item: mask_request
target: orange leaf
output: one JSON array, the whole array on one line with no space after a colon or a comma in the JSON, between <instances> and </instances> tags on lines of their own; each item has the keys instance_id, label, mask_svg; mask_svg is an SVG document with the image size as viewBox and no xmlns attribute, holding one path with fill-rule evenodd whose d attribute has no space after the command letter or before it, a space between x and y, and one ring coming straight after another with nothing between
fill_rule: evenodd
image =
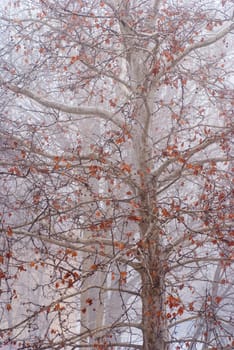
<instances>
[{"instance_id":1,"label":"orange leaf","mask_svg":"<svg viewBox=\"0 0 234 350\"><path fill-rule=\"evenodd\" d=\"M124 171L128 172L129 174L131 171L131 166L130 165L126 163L122 163L120 167L121 170Z\"/></svg>"},{"instance_id":2,"label":"orange leaf","mask_svg":"<svg viewBox=\"0 0 234 350\"><path fill-rule=\"evenodd\" d=\"M123 250L125 247L125 243L116 241L115 243L114 241L114 246L120 249L121 250Z\"/></svg>"},{"instance_id":3,"label":"orange leaf","mask_svg":"<svg viewBox=\"0 0 234 350\"><path fill-rule=\"evenodd\" d=\"M179 307L178 312L177 310L178 315L182 315L184 312L184 307L180 306L182 307Z\"/></svg>"},{"instance_id":4,"label":"orange leaf","mask_svg":"<svg viewBox=\"0 0 234 350\"><path fill-rule=\"evenodd\" d=\"M73 271L73 276L75 280L78 280L80 278L79 274L75 271L74 273Z\"/></svg>"},{"instance_id":5,"label":"orange leaf","mask_svg":"<svg viewBox=\"0 0 234 350\"><path fill-rule=\"evenodd\" d=\"M55 305L54 310L55 311L59 311L60 309L60 304L59 303Z\"/></svg>"},{"instance_id":6,"label":"orange leaf","mask_svg":"<svg viewBox=\"0 0 234 350\"><path fill-rule=\"evenodd\" d=\"M157 75L159 73L160 69L160 61L156 61L154 66L151 72L152 72L153 75Z\"/></svg>"},{"instance_id":7,"label":"orange leaf","mask_svg":"<svg viewBox=\"0 0 234 350\"><path fill-rule=\"evenodd\" d=\"M100 224L100 229L107 229L111 227L112 225L112 220L110 219L108 220L103 220Z\"/></svg>"},{"instance_id":8,"label":"orange leaf","mask_svg":"<svg viewBox=\"0 0 234 350\"><path fill-rule=\"evenodd\" d=\"M7 229L7 234L8 236L12 236L13 234L13 233L12 229L9 225Z\"/></svg>"},{"instance_id":9,"label":"orange leaf","mask_svg":"<svg viewBox=\"0 0 234 350\"><path fill-rule=\"evenodd\" d=\"M66 272L63 278L66 279L70 277L71 275L71 273L70 272Z\"/></svg>"},{"instance_id":10,"label":"orange leaf","mask_svg":"<svg viewBox=\"0 0 234 350\"><path fill-rule=\"evenodd\" d=\"M101 167L95 165L91 165L90 167L89 165L89 171L91 176L96 176L98 171L102 170L101 169Z\"/></svg>"},{"instance_id":11,"label":"orange leaf","mask_svg":"<svg viewBox=\"0 0 234 350\"><path fill-rule=\"evenodd\" d=\"M217 296L215 298L215 302L218 304L221 302L222 298L223 297Z\"/></svg>"},{"instance_id":12,"label":"orange leaf","mask_svg":"<svg viewBox=\"0 0 234 350\"><path fill-rule=\"evenodd\" d=\"M121 271L120 274L120 282L122 283L126 283L127 272L125 271Z\"/></svg>"},{"instance_id":13,"label":"orange leaf","mask_svg":"<svg viewBox=\"0 0 234 350\"><path fill-rule=\"evenodd\" d=\"M142 221L142 217L141 216L131 215L127 217L129 218L128 219L132 221L139 221L137 222Z\"/></svg>"},{"instance_id":14,"label":"orange leaf","mask_svg":"<svg viewBox=\"0 0 234 350\"><path fill-rule=\"evenodd\" d=\"M18 270L21 271L27 271L25 267L23 265L19 265L21 266L18 266Z\"/></svg>"},{"instance_id":15,"label":"orange leaf","mask_svg":"<svg viewBox=\"0 0 234 350\"><path fill-rule=\"evenodd\" d=\"M71 255L72 257L76 257L78 254L76 251L72 250Z\"/></svg>"},{"instance_id":16,"label":"orange leaf","mask_svg":"<svg viewBox=\"0 0 234 350\"><path fill-rule=\"evenodd\" d=\"M97 216L95 217L100 217L102 215L100 211L98 209L95 214Z\"/></svg>"},{"instance_id":17,"label":"orange leaf","mask_svg":"<svg viewBox=\"0 0 234 350\"><path fill-rule=\"evenodd\" d=\"M61 306L58 302L56 305L55 303L54 311L61 311L65 309L66 308L62 307Z\"/></svg>"},{"instance_id":18,"label":"orange leaf","mask_svg":"<svg viewBox=\"0 0 234 350\"><path fill-rule=\"evenodd\" d=\"M121 138L116 139L115 143L116 141L116 144L120 144L124 142L125 141L123 137L119 137Z\"/></svg>"},{"instance_id":19,"label":"orange leaf","mask_svg":"<svg viewBox=\"0 0 234 350\"><path fill-rule=\"evenodd\" d=\"M87 298L86 301L86 302L88 305L92 305L93 304L93 300L91 298Z\"/></svg>"},{"instance_id":20,"label":"orange leaf","mask_svg":"<svg viewBox=\"0 0 234 350\"><path fill-rule=\"evenodd\" d=\"M8 168L10 169L8 171L13 174L19 176L21 175L21 173L19 169L15 166L15 167Z\"/></svg>"},{"instance_id":21,"label":"orange leaf","mask_svg":"<svg viewBox=\"0 0 234 350\"><path fill-rule=\"evenodd\" d=\"M194 310L194 305L193 307L194 302L190 302L192 303L189 303L189 310L192 311Z\"/></svg>"},{"instance_id":22,"label":"orange leaf","mask_svg":"<svg viewBox=\"0 0 234 350\"><path fill-rule=\"evenodd\" d=\"M138 203L133 200L131 200L130 203L134 208L139 208L140 206Z\"/></svg>"},{"instance_id":23,"label":"orange leaf","mask_svg":"<svg viewBox=\"0 0 234 350\"><path fill-rule=\"evenodd\" d=\"M6 307L7 311L13 310L12 309L12 307L10 303L6 304Z\"/></svg>"},{"instance_id":24,"label":"orange leaf","mask_svg":"<svg viewBox=\"0 0 234 350\"><path fill-rule=\"evenodd\" d=\"M164 50L163 53L166 58L168 62L173 60L173 57L170 51L168 50Z\"/></svg>"},{"instance_id":25,"label":"orange leaf","mask_svg":"<svg viewBox=\"0 0 234 350\"><path fill-rule=\"evenodd\" d=\"M0 269L0 279L7 277L6 276L4 272Z\"/></svg>"},{"instance_id":26,"label":"orange leaf","mask_svg":"<svg viewBox=\"0 0 234 350\"><path fill-rule=\"evenodd\" d=\"M168 304L170 308L177 307L179 306L180 302L179 298L177 297L175 297L171 295L170 294L167 298L166 304Z\"/></svg>"},{"instance_id":27,"label":"orange leaf","mask_svg":"<svg viewBox=\"0 0 234 350\"><path fill-rule=\"evenodd\" d=\"M10 259L13 255L11 251L9 251L5 254L6 258Z\"/></svg>"},{"instance_id":28,"label":"orange leaf","mask_svg":"<svg viewBox=\"0 0 234 350\"><path fill-rule=\"evenodd\" d=\"M79 61L79 56L78 55L76 56L72 56L70 60L70 64L74 64L78 59Z\"/></svg>"},{"instance_id":29,"label":"orange leaf","mask_svg":"<svg viewBox=\"0 0 234 350\"><path fill-rule=\"evenodd\" d=\"M116 102L114 100L110 99L109 102L110 106L112 107L116 107Z\"/></svg>"},{"instance_id":30,"label":"orange leaf","mask_svg":"<svg viewBox=\"0 0 234 350\"><path fill-rule=\"evenodd\" d=\"M169 217L170 215L170 214L166 208L162 208L162 215L165 217Z\"/></svg>"},{"instance_id":31,"label":"orange leaf","mask_svg":"<svg viewBox=\"0 0 234 350\"><path fill-rule=\"evenodd\" d=\"M74 283L73 279L70 278L67 282L68 282L68 288L71 288L72 287Z\"/></svg>"},{"instance_id":32,"label":"orange leaf","mask_svg":"<svg viewBox=\"0 0 234 350\"><path fill-rule=\"evenodd\" d=\"M71 255L72 257L76 257L78 254L76 251L68 248L65 250L65 252L67 255Z\"/></svg>"}]
</instances>

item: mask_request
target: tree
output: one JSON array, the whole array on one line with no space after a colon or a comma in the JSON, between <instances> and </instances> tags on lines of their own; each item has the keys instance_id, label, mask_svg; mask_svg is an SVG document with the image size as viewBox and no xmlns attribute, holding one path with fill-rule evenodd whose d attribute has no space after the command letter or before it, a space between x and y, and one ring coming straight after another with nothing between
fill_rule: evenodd
<instances>
[{"instance_id":1,"label":"tree","mask_svg":"<svg viewBox=\"0 0 234 350\"><path fill-rule=\"evenodd\" d=\"M233 347L233 233L231 229L231 127L233 79L230 47L233 29L232 1L182 1L94 0L90 1L56 0L29 0L24 2L14 1L2 5L1 28L2 33L1 56L1 239L0 271L1 287L1 324L0 335L2 346L15 346L19 349L138 349L147 350L190 349L227 349Z\"/></svg>"}]
</instances>

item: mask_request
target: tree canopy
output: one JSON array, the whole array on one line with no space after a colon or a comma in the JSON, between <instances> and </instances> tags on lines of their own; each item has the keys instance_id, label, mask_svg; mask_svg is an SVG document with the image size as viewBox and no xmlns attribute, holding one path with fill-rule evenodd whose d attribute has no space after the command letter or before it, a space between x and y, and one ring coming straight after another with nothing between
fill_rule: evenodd
<instances>
[{"instance_id":1,"label":"tree canopy","mask_svg":"<svg viewBox=\"0 0 234 350\"><path fill-rule=\"evenodd\" d=\"M232 188L231 184L233 93L233 4L231 0L214 1L126 0L20 0L2 2L0 21L1 35L0 52L1 62L0 85L1 112L0 119L0 213L1 217L0 254L0 348L55 350L95 349L102 350L213 350L230 349L234 347L233 271Z\"/></svg>"}]
</instances>

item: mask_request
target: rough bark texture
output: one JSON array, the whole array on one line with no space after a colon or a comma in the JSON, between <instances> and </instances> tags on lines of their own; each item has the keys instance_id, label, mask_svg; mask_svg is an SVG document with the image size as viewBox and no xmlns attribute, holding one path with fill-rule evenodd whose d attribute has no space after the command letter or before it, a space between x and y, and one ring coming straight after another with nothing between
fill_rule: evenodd
<instances>
[{"instance_id":1,"label":"rough bark texture","mask_svg":"<svg viewBox=\"0 0 234 350\"><path fill-rule=\"evenodd\" d=\"M147 247L147 256L145 256L144 267L143 267L141 276L142 280L142 322L144 331L143 334L143 350L168 350L166 334L165 305L164 293L165 287L165 276L164 269L162 265L163 258L159 248L159 242L157 236L155 240L153 237L144 243Z\"/></svg>"}]
</instances>

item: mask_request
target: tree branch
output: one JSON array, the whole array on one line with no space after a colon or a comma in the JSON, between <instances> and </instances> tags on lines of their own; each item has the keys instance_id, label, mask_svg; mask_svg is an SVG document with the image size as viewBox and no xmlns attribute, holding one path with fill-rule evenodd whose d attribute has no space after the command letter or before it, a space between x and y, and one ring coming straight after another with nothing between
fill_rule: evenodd
<instances>
[{"instance_id":1,"label":"tree branch","mask_svg":"<svg viewBox=\"0 0 234 350\"><path fill-rule=\"evenodd\" d=\"M234 23L231 23L231 25L225 28L221 31L216 34L209 39L195 43L195 44L185 49L183 53L176 58L172 63L170 68L172 68L176 66L180 61L190 53L198 49L203 48L209 46L223 38L226 35L232 30L234 29Z\"/></svg>"},{"instance_id":2,"label":"tree branch","mask_svg":"<svg viewBox=\"0 0 234 350\"><path fill-rule=\"evenodd\" d=\"M5 82L0 77L0 84L4 86L8 89L17 94L20 94L24 96L29 98L34 101L45 107L55 109L59 111L64 112L70 114L88 116L96 118L100 118L113 123L120 128L122 128L122 125L119 120L115 119L115 115L111 113L105 109L92 106L74 106L74 107L48 100L37 94L25 88L21 88L15 85Z\"/></svg>"}]
</instances>

